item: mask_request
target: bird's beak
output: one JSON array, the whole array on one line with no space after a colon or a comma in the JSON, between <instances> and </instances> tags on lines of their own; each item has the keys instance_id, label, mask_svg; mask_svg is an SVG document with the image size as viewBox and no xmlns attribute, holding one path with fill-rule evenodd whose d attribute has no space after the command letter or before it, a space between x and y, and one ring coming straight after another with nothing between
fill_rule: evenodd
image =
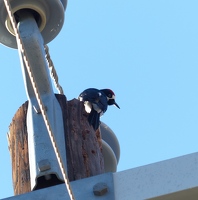
<instances>
[{"instance_id":1,"label":"bird's beak","mask_svg":"<svg viewBox=\"0 0 198 200\"><path fill-rule=\"evenodd\" d=\"M114 101L114 105L118 108L120 109L119 105L115 102Z\"/></svg>"}]
</instances>

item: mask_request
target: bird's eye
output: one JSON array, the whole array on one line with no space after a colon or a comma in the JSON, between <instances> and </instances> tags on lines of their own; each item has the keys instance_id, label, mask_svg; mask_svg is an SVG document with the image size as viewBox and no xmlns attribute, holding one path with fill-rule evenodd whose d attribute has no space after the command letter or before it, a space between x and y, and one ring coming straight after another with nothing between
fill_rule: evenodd
<instances>
[{"instance_id":1,"label":"bird's eye","mask_svg":"<svg viewBox=\"0 0 198 200\"><path fill-rule=\"evenodd\" d=\"M113 96L110 94L108 94L108 97L111 98Z\"/></svg>"}]
</instances>

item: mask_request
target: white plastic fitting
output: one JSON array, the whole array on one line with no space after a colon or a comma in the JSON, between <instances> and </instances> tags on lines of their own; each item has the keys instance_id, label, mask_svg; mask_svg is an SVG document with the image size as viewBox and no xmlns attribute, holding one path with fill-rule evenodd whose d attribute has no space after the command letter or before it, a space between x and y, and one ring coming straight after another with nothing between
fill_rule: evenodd
<instances>
[{"instance_id":1,"label":"white plastic fitting","mask_svg":"<svg viewBox=\"0 0 198 200\"><path fill-rule=\"evenodd\" d=\"M12 12L16 15L18 11L25 9L29 9L35 16L39 29L44 40L44 44L46 44L53 40L58 34L60 31L63 25L64 21L64 12L66 8L67 2L67 0L33 0L35 1L29 0L10 0L10 4L12 8ZM3 0L1 0L0 3L0 43L1 43L6 46L13 48L17 48L17 46L14 32Z\"/></svg>"}]
</instances>

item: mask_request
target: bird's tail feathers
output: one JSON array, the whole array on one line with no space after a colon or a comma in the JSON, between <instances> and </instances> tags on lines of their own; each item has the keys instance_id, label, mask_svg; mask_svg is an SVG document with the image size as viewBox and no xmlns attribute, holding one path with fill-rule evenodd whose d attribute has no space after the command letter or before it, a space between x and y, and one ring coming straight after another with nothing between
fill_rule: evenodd
<instances>
[{"instance_id":1,"label":"bird's tail feathers","mask_svg":"<svg viewBox=\"0 0 198 200\"><path fill-rule=\"evenodd\" d=\"M95 131L99 128L100 122L100 113L99 113L93 109L92 109L90 113L89 112L88 120L89 124L93 127Z\"/></svg>"}]
</instances>

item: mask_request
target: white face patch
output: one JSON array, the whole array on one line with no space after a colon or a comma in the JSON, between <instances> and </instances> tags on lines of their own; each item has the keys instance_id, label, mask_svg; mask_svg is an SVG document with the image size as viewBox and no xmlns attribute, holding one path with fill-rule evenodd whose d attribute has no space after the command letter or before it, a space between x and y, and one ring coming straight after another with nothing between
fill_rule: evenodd
<instances>
[{"instance_id":1,"label":"white face patch","mask_svg":"<svg viewBox=\"0 0 198 200\"><path fill-rule=\"evenodd\" d=\"M112 95L112 97L110 99L107 95L107 100L111 99L115 99L115 95Z\"/></svg>"}]
</instances>

